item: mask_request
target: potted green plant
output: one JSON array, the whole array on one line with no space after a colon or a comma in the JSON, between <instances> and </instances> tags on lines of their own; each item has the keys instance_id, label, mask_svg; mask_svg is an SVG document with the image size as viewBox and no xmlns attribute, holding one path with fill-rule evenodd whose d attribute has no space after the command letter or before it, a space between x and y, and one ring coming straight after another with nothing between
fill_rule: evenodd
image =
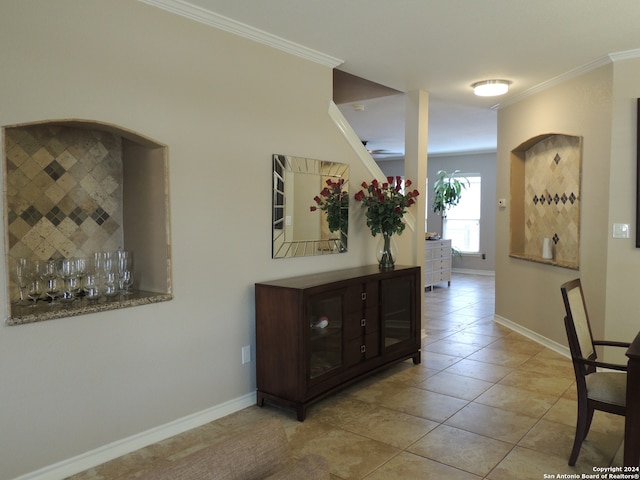
<instances>
[{"instance_id":1,"label":"potted green plant","mask_svg":"<svg viewBox=\"0 0 640 480\"><path fill-rule=\"evenodd\" d=\"M463 190L469 186L469 180L465 177L459 176L460 170L456 170L452 173L442 170L437 173L438 177L434 183L434 198L432 208L434 213L441 216L441 232L443 235L443 223L447 210L454 206L458 205L461 198ZM454 254L461 254L455 249L451 249Z\"/></svg>"}]
</instances>

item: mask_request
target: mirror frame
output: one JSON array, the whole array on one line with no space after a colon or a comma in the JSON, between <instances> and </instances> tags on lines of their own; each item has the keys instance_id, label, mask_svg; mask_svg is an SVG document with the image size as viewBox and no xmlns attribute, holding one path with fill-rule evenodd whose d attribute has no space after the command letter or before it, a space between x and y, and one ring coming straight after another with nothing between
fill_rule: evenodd
<instances>
[{"instance_id":1,"label":"mirror frame","mask_svg":"<svg viewBox=\"0 0 640 480\"><path fill-rule=\"evenodd\" d=\"M272 199L272 258L288 258L343 253L347 251L348 227L348 204L340 210L347 220L340 223L345 226L338 232L330 232L326 226L326 214L321 209L311 212L310 207L314 205L314 197L320 194L328 179L344 181L342 189L348 194L349 164L278 154L273 154L272 159L273 188ZM311 235L307 238L297 238L294 234L295 222L291 222L295 212L299 216L303 211L308 220L311 215L318 216L318 237ZM304 188L304 180L311 180L314 184L317 176L317 191L303 191L302 195L308 198L308 203L300 201L295 202L292 193L295 185L290 182L299 178L297 183Z\"/></svg>"}]
</instances>

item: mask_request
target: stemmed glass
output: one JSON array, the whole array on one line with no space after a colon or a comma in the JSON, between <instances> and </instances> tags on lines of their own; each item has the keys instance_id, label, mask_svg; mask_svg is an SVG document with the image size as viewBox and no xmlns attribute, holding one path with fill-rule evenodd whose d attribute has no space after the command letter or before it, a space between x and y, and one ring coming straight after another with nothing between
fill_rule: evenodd
<instances>
[{"instance_id":1,"label":"stemmed glass","mask_svg":"<svg viewBox=\"0 0 640 480\"><path fill-rule=\"evenodd\" d=\"M116 273L111 272L105 274L104 287L104 294L108 299L113 298L118 295L119 291L119 284L118 277Z\"/></svg>"},{"instance_id":2,"label":"stemmed glass","mask_svg":"<svg viewBox=\"0 0 640 480\"><path fill-rule=\"evenodd\" d=\"M75 259L62 259L61 266L60 275L63 280L63 291L60 300L68 302L73 301L78 292L79 288L76 265L77 265Z\"/></svg>"},{"instance_id":3,"label":"stemmed glass","mask_svg":"<svg viewBox=\"0 0 640 480\"><path fill-rule=\"evenodd\" d=\"M120 293L124 295L132 294L131 289L133 282L133 275L132 271L133 261L132 253L130 251L122 250L117 251L118 257L118 263L119 285Z\"/></svg>"},{"instance_id":4,"label":"stemmed glass","mask_svg":"<svg viewBox=\"0 0 640 480\"><path fill-rule=\"evenodd\" d=\"M33 302L32 307L36 307L37 301L42 295L43 292L42 287L42 279L43 267L40 261L35 261L32 266L29 272L28 278L28 282L27 295Z\"/></svg>"},{"instance_id":5,"label":"stemmed glass","mask_svg":"<svg viewBox=\"0 0 640 480\"><path fill-rule=\"evenodd\" d=\"M55 300L58 296L60 289L59 290L58 275L59 275L57 262L54 260L48 260L44 267L44 271L41 278L45 281L45 292L47 296L51 298L50 306L56 304Z\"/></svg>"},{"instance_id":6,"label":"stemmed glass","mask_svg":"<svg viewBox=\"0 0 640 480\"><path fill-rule=\"evenodd\" d=\"M128 295L132 294L131 288L133 285L133 275L131 270L127 270L120 272L119 284L120 288L120 293L124 295Z\"/></svg>"},{"instance_id":7,"label":"stemmed glass","mask_svg":"<svg viewBox=\"0 0 640 480\"><path fill-rule=\"evenodd\" d=\"M17 258L15 266L15 271L16 283L18 287L19 291L19 300L18 305L23 305L24 304L27 287L29 279L29 261L25 258Z\"/></svg>"},{"instance_id":8,"label":"stemmed glass","mask_svg":"<svg viewBox=\"0 0 640 480\"><path fill-rule=\"evenodd\" d=\"M79 292L82 293L83 282L88 272L88 260L84 257L75 258L76 269L76 273L78 281Z\"/></svg>"},{"instance_id":9,"label":"stemmed glass","mask_svg":"<svg viewBox=\"0 0 640 480\"><path fill-rule=\"evenodd\" d=\"M84 293L85 297L89 300L95 300L99 299L101 295L100 291L99 282L99 276L95 274L91 273L86 275L84 285Z\"/></svg>"}]
</instances>

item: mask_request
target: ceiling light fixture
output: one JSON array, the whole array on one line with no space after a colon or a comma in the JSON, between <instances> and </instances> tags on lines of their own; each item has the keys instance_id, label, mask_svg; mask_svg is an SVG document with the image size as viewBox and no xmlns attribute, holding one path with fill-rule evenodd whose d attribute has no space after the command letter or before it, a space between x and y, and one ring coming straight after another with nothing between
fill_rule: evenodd
<instances>
[{"instance_id":1,"label":"ceiling light fixture","mask_svg":"<svg viewBox=\"0 0 640 480\"><path fill-rule=\"evenodd\" d=\"M474 83L471 85L474 91L474 94L478 96L496 96L504 94L508 92L511 82L507 80L485 80Z\"/></svg>"}]
</instances>

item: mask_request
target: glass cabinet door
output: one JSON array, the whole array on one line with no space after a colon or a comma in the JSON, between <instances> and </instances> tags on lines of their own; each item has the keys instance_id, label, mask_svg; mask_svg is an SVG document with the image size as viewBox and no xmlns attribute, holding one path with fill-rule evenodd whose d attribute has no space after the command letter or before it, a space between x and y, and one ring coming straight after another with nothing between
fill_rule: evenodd
<instances>
[{"instance_id":1,"label":"glass cabinet door","mask_svg":"<svg viewBox=\"0 0 640 480\"><path fill-rule=\"evenodd\" d=\"M313 379L342 366L343 358L343 296L336 293L329 293L310 297L307 306L307 314L310 331L309 342L309 378Z\"/></svg>"},{"instance_id":2,"label":"glass cabinet door","mask_svg":"<svg viewBox=\"0 0 640 480\"><path fill-rule=\"evenodd\" d=\"M385 280L381 282L381 322L383 330L383 347L388 348L401 342L411 340L412 322L413 314L412 310L413 306L412 296L414 287L412 278L402 278Z\"/></svg>"}]
</instances>

